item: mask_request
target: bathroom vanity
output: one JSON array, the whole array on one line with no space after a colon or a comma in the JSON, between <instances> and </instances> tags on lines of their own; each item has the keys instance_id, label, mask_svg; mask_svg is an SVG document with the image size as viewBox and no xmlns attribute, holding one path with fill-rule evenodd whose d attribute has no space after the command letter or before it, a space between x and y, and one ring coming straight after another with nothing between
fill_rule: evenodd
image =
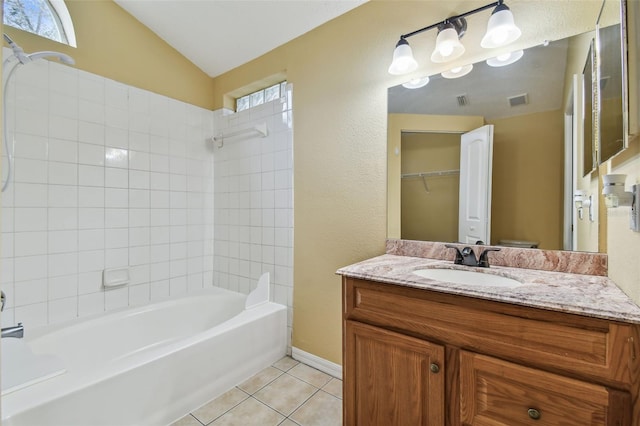
<instances>
[{"instance_id":1,"label":"bathroom vanity","mask_svg":"<svg viewBox=\"0 0 640 426\"><path fill-rule=\"evenodd\" d=\"M506 248L496 254L491 268L472 268L453 265L453 253L437 243L390 241L387 254L338 270L343 277L343 337L344 425L351 425L580 425L640 425L640 309L606 276L606 256ZM490 278L477 285L470 283L450 283L417 275L416 270L456 270L461 268L489 276L508 277L518 284L511 287L492 287ZM537 270L500 266L510 260L515 263L537 263ZM592 275L558 271L570 265L587 269ZM562 259L563 255L584 257L582 262Z\"/></svg>"}]
</instances>

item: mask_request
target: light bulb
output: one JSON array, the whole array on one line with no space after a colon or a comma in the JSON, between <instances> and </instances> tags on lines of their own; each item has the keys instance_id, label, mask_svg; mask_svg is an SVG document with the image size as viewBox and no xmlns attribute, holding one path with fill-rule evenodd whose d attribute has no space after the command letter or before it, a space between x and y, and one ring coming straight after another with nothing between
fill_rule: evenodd
<instances>
[{"instance_id":1,"label":"light bulb","mask_svg":"<svg viewBox=\"0 0 640 426\"><path fill-rule=\"evenodd\" d=\"M453 49L454 50L452 45L447 43L443 43L439 48L440 53L443 57L447 57L449 56L453 53Z\"/></svg>"}]
</instances>

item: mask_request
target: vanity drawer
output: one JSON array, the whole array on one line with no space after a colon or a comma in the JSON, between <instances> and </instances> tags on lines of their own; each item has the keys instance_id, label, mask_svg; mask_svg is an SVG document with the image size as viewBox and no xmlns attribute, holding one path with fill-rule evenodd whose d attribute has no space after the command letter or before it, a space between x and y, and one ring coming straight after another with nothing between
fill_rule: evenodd
<instances>
[{"instance_id":1,"label":"vanity drawer","mask_svg":"<svg viewBox=\"0 0 640 426\"><path fill-rule=\"evenodd\" d=\"M612 323L608 321L459 296L443 294L430 291L348 278L344 278L345 319L355 320L383 327L480 353L490 353L503 358L565 374L575 372L585 378L604 379L608 384L629 384L632 349L629 343L632 331L627 325Z\"/></svg>"},{"instance_id":2,"label":"vanity drawer","mask_svg":"<svg viewBox=\"0 0 640 426\"><path fill-rule=\"evenodd\" d=\"M511 426L541 424L548 425L584 426L607 425L630 425L630 394L597 385L580 381L522 366L490 357L463 351L460 354L460 417L463 425L474 425Z\"/></svg>"}]
</instances>

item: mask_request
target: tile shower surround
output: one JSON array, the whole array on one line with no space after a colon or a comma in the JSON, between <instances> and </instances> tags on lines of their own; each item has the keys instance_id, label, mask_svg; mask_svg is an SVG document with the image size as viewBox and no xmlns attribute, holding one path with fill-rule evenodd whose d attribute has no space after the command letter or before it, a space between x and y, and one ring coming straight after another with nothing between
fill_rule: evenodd
<instances>
[{"instance_id":1,"label":"tile shower surround","mask_svg":"<svg viewBox=\"0 0 640 426\"><path fill-rule=\"evenodd\" d=\"M10 141L14 141L14 176L8 190L2 194L2 258L0 268L0 283L9 300L1 318L3 326L22 322L28 327L52 323L132 305L138 305L186 293L212 284L247 292L251 282L263 270L272 272L278 280L274 286L278 301L288 301L291 285L289 229L285 239L280 231L276 247L276 224L290 224L290 214L284 219L278 219L275 205L281 205L286 194L273 192L260 197L263 205L273 207L263 214L267 229L253 222L250 234L267 235L258 243L263 254L259 262L249 257L249 268L239 271L236 266L245 268L245 228L236 230L229 220L214 216L214 189L225 185L214 185L214 160L223 152L204 140L214 134L214 125L230 129L251 119L251 114L224 116L222 111L213 112L53 62L40 61L18 68L8 89L7 123ZM103 268L126 267L130 269L131 282L128 286L106 290L101 285ZM277 100L254 112L263 121L282 117L272 113L290 103ZM231 249L218 256L214 270L214 228L227 233L222 240ZM268 157L260 166L275 179L275 170L268 159L277 157L274 150L251 146ZM231 202L245 196L224 190ZM290 121L281 126L290 143ZM291 165L289 161L287 184L290 195ZM233 151L234 142L229 140L223 149ZM235 211L235 203L231 210L220 207L220 212L247 213ZM275 148L278 133L274 132L270 139Z\"/></svg>"}]
</instances>

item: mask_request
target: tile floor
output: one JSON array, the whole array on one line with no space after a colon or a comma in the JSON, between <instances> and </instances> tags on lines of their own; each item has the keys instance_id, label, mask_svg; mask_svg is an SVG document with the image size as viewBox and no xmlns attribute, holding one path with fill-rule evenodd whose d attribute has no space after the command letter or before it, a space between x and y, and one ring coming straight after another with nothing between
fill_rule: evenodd
<instances>
[{"instance_id":1,"label":"tile floor","mask_svg":"<svg viewBox=\"0 0 640 426\"><path fill-rule=\"evenodd\" d=\"M272 425L291 426L338 426L342 424L342 381L292 359L285 357L241 384L174 423L170 426L198 426L207 425L216 426L220 425L231 426L268 426Z\"/></svg>"}]
</instances>

